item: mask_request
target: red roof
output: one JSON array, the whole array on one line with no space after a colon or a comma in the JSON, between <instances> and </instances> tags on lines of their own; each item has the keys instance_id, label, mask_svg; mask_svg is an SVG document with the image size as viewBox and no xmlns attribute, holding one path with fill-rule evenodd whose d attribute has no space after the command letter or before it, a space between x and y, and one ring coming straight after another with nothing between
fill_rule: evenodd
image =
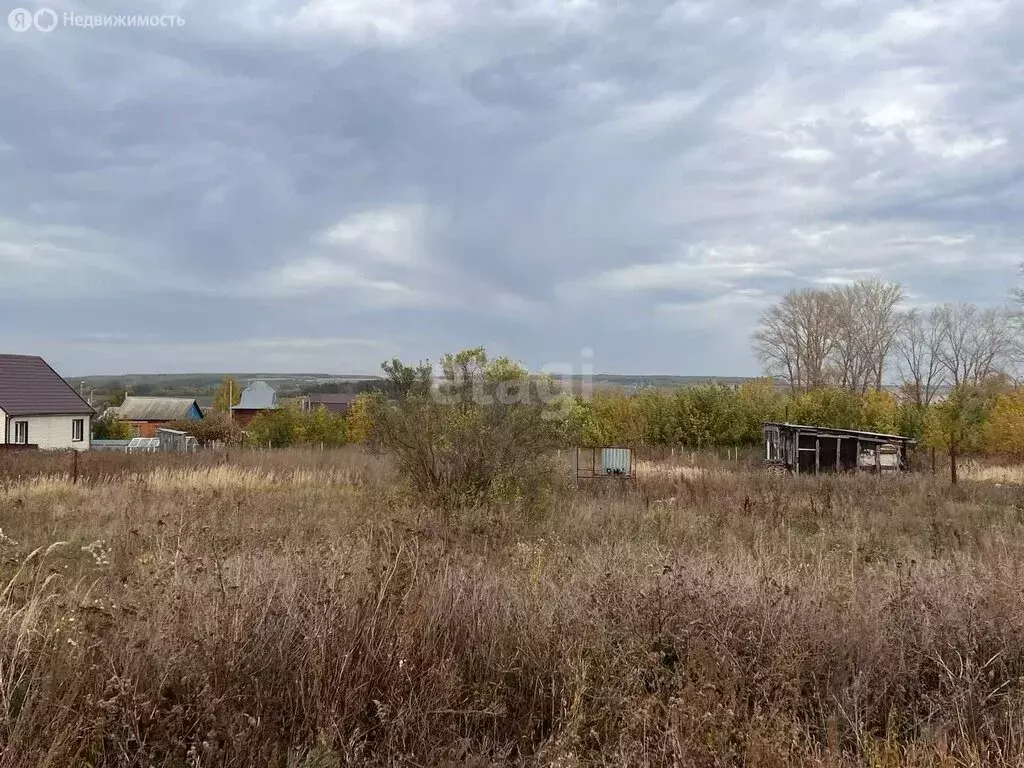
<instances>
[{"instance_id":1,"label":"red roof","mask_svg":"<svg viewBox=\"0 0 1024 768\"><path fill-rule=\"evenodd\" d=\"M77 392L39 356L0 354L0 408L9 416L68 414L91 414L95 412Z\"/></svg>"}]
</instances>

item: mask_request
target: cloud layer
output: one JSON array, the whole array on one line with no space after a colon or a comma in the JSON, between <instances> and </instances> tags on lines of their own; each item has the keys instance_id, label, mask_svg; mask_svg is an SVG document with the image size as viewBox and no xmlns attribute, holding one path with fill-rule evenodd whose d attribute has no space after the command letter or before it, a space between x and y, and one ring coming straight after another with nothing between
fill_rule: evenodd
<instances>
[{"instance_id":1,"label":"cloud layer","mask_svg":"<svg viewBox=\"0 0 1024 768\"><path fill-rule=\"evenodd\" d=\"M0 350L43 353L66 374L242 369L367 373L389 356L419 358L478 343L531 364L582 365L581 349L594 349L593 366L602 371L738 375L758 372L747 341L759 312L787 289L877 276L900 281L917 304L954 300L1000 303L1016 276L1024 230L1024 174L1019 157L1024 137L1024 5L1012 0L949 0L909 3L886 0L677 0L276 0L121 3L60 1L48 4L61 14L178 13L184 27L58 29L0 35Z\"/></svg>"}]
</instances>

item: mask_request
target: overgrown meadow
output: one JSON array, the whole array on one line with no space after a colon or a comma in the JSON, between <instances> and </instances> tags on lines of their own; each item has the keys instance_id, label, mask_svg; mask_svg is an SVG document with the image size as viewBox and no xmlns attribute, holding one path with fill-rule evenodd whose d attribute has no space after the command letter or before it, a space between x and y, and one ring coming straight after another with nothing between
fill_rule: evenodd
<instances>
[{"instance_id":1,"label":"overgrown meadow","mask_svg":"<svg viewBox=\"0 0 1024 768\"><path fill-rule=\"evenodd\" d=\"M446 512L412 502L386 459L350 447L338 451L212 452L191 456L84 455L74 484L65 455L0 455L0 766L590 766L1016 766L1024 762L1024 497L1019 472L982 468L952 489L941 476L791 478L762 475L752 463L695 456L645 455L636 483L601 480L575 489L566 453L564 479L540 500Z\"/></svg>"}]
</instances>

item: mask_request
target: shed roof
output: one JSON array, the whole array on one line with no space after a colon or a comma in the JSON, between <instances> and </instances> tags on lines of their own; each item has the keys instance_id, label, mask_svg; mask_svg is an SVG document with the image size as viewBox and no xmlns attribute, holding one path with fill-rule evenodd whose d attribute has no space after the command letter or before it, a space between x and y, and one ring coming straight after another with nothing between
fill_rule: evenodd
<instances>
[{"instance_id":1,"label":"shed roof","mask_svg":"<svg viewBox=\"0 0 1024 768\"><path fill-rule=\"evenodd\" d=\"M885 441L896 441L914 443L914 439L906 436L857 430L830 428L796 424L773 422L766 422L765 425L790 430L810 433L858 437L866 440Z\"/></svg>"},{"instance_id":2,"label":"shed roof","mask_svg":"<svg viewBox=\"0 0 1024 768\"><path fill-rule=\"evenodd\" d=\"M264 380L256 380L244 389L239 403L233 406L231 410L262 410L273 409L277 407L276 391Z\"/></svg>"},{"instance_id":3,"label":"shed roof","mask_svg":"<svg viewBox=\"0 0 1024 768\"><path fill-rule=\"evenodd\" d=\"M158 397L127 396L122 405L110 409L117 419L125 421L174 421L188 418L194 406L202 417L202 412L194 398Z\"/></svg>"},{"instance_id":4,"label":"shed roof","mask_svg":"<svg viewBox=\"0 0 1024 768\"><path fill-rule=\"evenodd\" d=\"M95 412L80 395L39 356L1 354L0 359L0 409L12 416L60 414L91 414Z\"/></svg>"}]
</instances>

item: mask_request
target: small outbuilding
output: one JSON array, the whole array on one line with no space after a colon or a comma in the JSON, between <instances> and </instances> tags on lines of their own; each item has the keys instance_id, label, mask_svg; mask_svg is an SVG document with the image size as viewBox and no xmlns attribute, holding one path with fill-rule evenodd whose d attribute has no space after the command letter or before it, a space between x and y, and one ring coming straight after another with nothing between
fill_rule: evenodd
<instances>
[{"instance_id":1,"label":"small outbuilding","mask_svg":"<svg viewBox=\"0 0 1024 768\"><path fill-rule=\"evenodd\" d=\"M183 431L165 428L157 429L156 437L159 441L158 450L162 452L187 453L192 453L199 450L199 444L197 438Z\"/></svg>"},{"instance_id":2,"label":"small outbuilding","mask_svg":"<svg viewBox=\"0 0 1024 768\"><path fill-rule=\"evenodd\" d=\"M906 471L909 467L909 456L915 445L914 439L905 436L854 430L825 428L806 425L772 422L764 424L765 466L776 471L787 471L797 474L817 474L823 472L865 471L881 473Z\"/></svg>"}]
</instances>

